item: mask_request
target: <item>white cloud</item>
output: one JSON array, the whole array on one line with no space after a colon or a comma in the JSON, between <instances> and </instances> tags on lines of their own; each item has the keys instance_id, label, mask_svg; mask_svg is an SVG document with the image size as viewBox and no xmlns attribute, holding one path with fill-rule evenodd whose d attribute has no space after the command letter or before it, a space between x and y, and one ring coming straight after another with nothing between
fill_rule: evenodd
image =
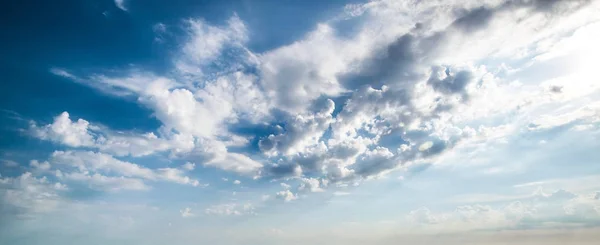
<instances>
[{"instance_id":1,"label":"white cloud","mask_svg":"<svg viewBox=\"0 0 600 245\"><path fill-rule=\"evenodd\" d=\"M421 224L435 224L439 222L437 217L434 217L429 209L425 207L423 207L412 211L408 214L407 219L411 222Z\"/></svg>"},{"instance_id":2,"label":"white cloud","mask_svg":"<svg viewBox=\"0 0 600 245\"><path fill-rule=\"evenodd\" d=\"M50 212L56 209L63 202L63 198L60 196L60 192L67 189L65 185L59 182L51 182L46 177L36 178L29 172L25 172L19 176L13 177L4 177L0 176L0 203L2 203L2 212L6 212L9 214L15 214L20 216L29 217L33 216L37 214Z\"/></svg>"},{"instance_id":3,"label":"white cloud","mask_svg":"<svg viewBox=\"0 0 600 245\"><path fill-rule=\"evenodd\" d=\"M335 96L344 91L336 76L345 70L352 57L358 50L335 37L335 31L330 27L322 23L313 32L309 33L305 39L283 47L259 55L259 66L262 78L260 82L266 93L278 106L291 112L296 112L303 109L315 99L322 95Z\"/></svg>"},{"instance_id":4,"label":"white cloud","mask_svg":"<svg viewBox=\"0 0 600 245\"><path fill-rule=\"evenodd\" d=\"M296 194L293 193L289 190L285 190L276 193L276 197L280 199L286 201L284 202L289 202L297 199L298 198Z\"/></svg>"},{"instance_id":5,"label":"white cloud","mask_svg":"<svg viewBox=\"0 0 600 245\"><path fill-rule=\"evenodd\" d=\"M156 174L157 178L167 181L182 184L190 185L195 186L199 186L199 181L183 175L184 173L182 170L174 168L160 168L156 170Z\"/></svg>"},{"instance_id":6,"label":"white cloud","mask_svg":"<svg viewBox=\"0 0 600 245\"><path fill-rule=\"evenodd\" d=\"M187 171L195 170L194 169L195 167L195 163L189 162L187 162L181 166L181 168Z\"/></svg>"},{"instance_id":7,"label":"white cloud","mask_svg":"<svg viewBox=\"0 0 600 245\"><path fill-rule=\"evenodd\" d=\"M197 19L190 19L186 21L187 28L189 33L189 38L181 50L180 58L175 61L178 71L186 75L199 76L203 75L202 67L219 58L223 49L228 47L239 48L247 39L247 30L245 25L236 14L227 21L227 25L222 27L213 26L203 20ZM229 67L223 67L225 70Z\"/></svg>"},{"instance_id":8,"label":"white cloud","mask_svg":"<svg viewBox=\"0 0 600 245\"><path fill-rule=\"evenodd\" d=\"M288 184L284 183L280 183L281 187L285 189L289 189L292 187Z\"/></svg>"},{"instance_id":9,"label":"white cloud","mask_svg":"<svg viewBox=\"0 0 600 245\"><path fill-rule=\"evenodd\" d=\"M223 25L212 25L204 20L185 20L186 39L171 58L176 67L163 78L150 72L133 69L125 76L90 75L82 79L62 69L51 69L53 73L117 95L135 96L162 123L158 135L121 135L95 126L82 119L74 123L62 114L53 124L42 127L32 126L35 136L74 147L90 147L109 154L141 156L169 150L172 158L195 161L199 164L248 175L299 176L318 175L338 184L381 176L391 171L425 161L436 162L460 146L478 147L498 141L531 123L531 131L538 131L582 121L577 130L591 129L598 120L597 106L586 105L596 97L596 86L572 86L570 81L589 79L590 73L542 84L525 76L535 66L562 55L552 53L553 47L573 46L563 39L581 26L597 19L590 8L582 8L579 1L572 4L532 1L511 2L491 0L483 2L453 1L442 4L436 1L383 1L347 6L342 14L317 26L298 41L255 55L244 46L251 36L242 20L235 14ZM241 124L273 126L267 135L244 135L234 129ZM312 191L322 191L326 184L304 178L300 188ZM257 140L262 156L251 152L232 152L232 148L254 144L251 139ZM162 170L169 180L181 183L198 183L183 177L175 170ZM359 20L360 24L346 30L338 29L339 24L347 20ZM297 197L288 189L277 195L288 201ZM164 25L157 25L155 31L164 32ZM578 102L579 95L586 96Z\"/></svg>"},{"instance_id":10,"label":"white cloud","mask_svg":"<svg viewBox=\"0 0 600 245\"><path fill-rule=\"evenodd\" d=\"M193 137L179 134L168 135L169 139L159 138L153 133L148 133L140 135L132 133L115 132L98 125L93 125L83 119L79 119L76 121L71 121L68 112L64 112L54 118L53 123L40 127L35 123L32 122L29 129L33 136L44 140L48 140L72 147L80 147L95 148L108 153L120 156L130 155L135 156L144 156L158 152L170 150L174 152L183 152L190 151L194 146Z\"/></svg>"},{"instance_id":11,"label":"white cloud","mask_svg":"<svg viewBox=\"0 0 600 245\"><path fill-rule=\"evenodd\" d=\"M127 7L125 5L125 1L127 0L114 0L115 5L120 9L124 11L128 11Z\"/></svg>"},{"instance_id":12,"label":"white cloud","mask_svg":"<svg viewBox=\"0 0 600 245\"><path fill-rule=\"evenodd\" d=\"M301 178L301 180L302 182L298 188L299 191L303 191L305 190L311 192L321 192L325 191L321 188L322 184L319 180L320 179L312 178ZM327 186L325 185L324 185L322 186Z\"/></svg>"},{"instance_id":13,"label":"white cloud","mask_svg":"<svg viewBox=\"0 0 600 245\"><path fill-rule=\"evenodd\" d=\"M94 145L94 137L88 130L89 122L80 118L75 122L71 121L67 112L63 112L55 118L52 124L39 128L33 124L31 126L32 133L37 137L46 140L62 143L69 146L75 147L86 146L90 146Z\"/></svg>"},{"instance_id":14,"label":"white cloud","mask_svg":"<svg viewBox=\"0 0 600 245\"><path fill-rule=\"evenodd\" d=\"M559 225L567 219L571 224L585 226L591 223L600 221L600 202L591 195L584 194L578 195L561 189L548 194L540 191L519 200L509 202L501 208L494 208L490 206L476 204L459 206L452 212L445 212L435 213L426 208L411 211L407 217L408 221L424 229L432 231L463 231L481 229L511 229L525 227L541 228L550 225Z\"/></svg>"},{"instance_id":15,"label":"white cloud","mask_svg":"<svg viewBox=\"0 0 600 245\"><path fill-rule=\"evenodd\" d=\"M199 186L199 181L184 175L185 171L174 168L167 168L151 169L129 162L119 160L107 154L87 151L55 151L49 159L55 166L65 166L68 168L63 168L60 175L64 175L67 180L80 181L88 182L95 186L106 187L111 190L143 190L148 188L143 180L154 181L164 181L195 186Z\"/></svg>"},{"instance_id":16,"label":"white cloud","mask_svg":"<svg viewBox=\"0 0 600 245\"><path fill-rule=\"evenodd\" d=\"M255 207L251 204L244 204L228 203L230 204L226 204L214 205L209 207L205 209L205 213L207 214L214 215L251 215L255 214L254 209L255 211Z\"/></svg>"},{"instance_id":17,"label":"white cloud","mask_svg":"<svg viewBox=\"0 0 600 245\"><path fill-rule=\"evenodd\" d=\"M34 174L38 174L38 175L49 171L51 169L51 165L48 161L40 162L36 160L31 160L29 165L31 169L31 170Z\"/></svg>"},{"instance_id":18,"label":"white cloud","mask_svg":"<svg viewBox=\"0 0 600 245\"><path fill-rule=\"evenodd\" d=\"M241 184L241 181L237 180L235 180L234 179L233 184L237 185Z\"/></svg>"},{"instance_id":19,"label":"white cloud","mask_svg":"<svg viewBox=\"0 0 600 245\"><path fill-rule=\"evenodd\" d=\"M119 177L107 176L97 173L92 174L88 172L72 172L70 173L65 173L61 179L68 181L80 182L86 184L89 188L104 191L110 191L114 192L124 190L131 190L136 191L147 190L151 189L141 179L129 178L121 176Z\"/></svg>"},{"instance_id":20,"label":"white cloud","mask_svg":"<svg viewBox=\"0 0 600 245\"><path fill-rule=\"evenodd\" d=\"M351 194L348 192L336 191L332 193L334 194L332 195L337 196L346 196Z\"/></svg>"},{"instance_id":21,"label":"white cloud","mask_svg":"<svg viewBox=\"0 0 600 245\"><path fill-rule=\"evenodd\" d=\"M193 215L191 208L187 207L181 210L180 211L181 217L186 218L192 217L196 215L194 213Z\"/></svg>"},{"instance_id":22,"label":"white cloud","mask_svg":"<svg viewBox=\"0 0 600 245\"><path fill-rule=\"evenodd\" d=\"M155 178L154 174L152 170L133 163L118 160L109 155L101 153L97 153L88 151L55 151L51 156L50 161L55 163L73 167L82 172L91 171L99 172L100 171L128 177L135 177L147 179L151 179Z\"/></svg>"}]
</instances>

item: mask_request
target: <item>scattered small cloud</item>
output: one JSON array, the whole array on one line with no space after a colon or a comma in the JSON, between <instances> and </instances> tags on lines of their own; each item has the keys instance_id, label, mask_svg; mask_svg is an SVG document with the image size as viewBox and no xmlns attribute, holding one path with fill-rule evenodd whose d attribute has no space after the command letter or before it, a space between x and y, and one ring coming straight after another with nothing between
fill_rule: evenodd
<instances>
[{"instance_id":1,"label":"scattered small cloud","mask_svg":"<svg viewBox=\"0 0 600 245\"><path fill-rule=\"evenodd\" d=\"M181 210L180 211L181 217L186 218L192 217L196 215L193 213L192 212L191 208L187 207Z\"/></svg>"}]
</instances>

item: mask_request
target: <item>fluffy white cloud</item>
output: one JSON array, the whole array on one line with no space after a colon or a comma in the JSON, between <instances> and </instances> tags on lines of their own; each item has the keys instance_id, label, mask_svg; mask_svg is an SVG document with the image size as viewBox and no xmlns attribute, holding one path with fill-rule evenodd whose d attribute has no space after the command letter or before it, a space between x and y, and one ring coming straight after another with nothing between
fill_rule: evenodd
<instances>
[{"instance_id":1,"label":"fluffy white cloud","mask_svg":"<svg viewBox=\"0 0 600 245\"><path fill-rule=\"evenodd\" d=\"M355 53L361 51L354 46L350 46L342 40L336 38L335 31L330 27L321 23L313 32L309 33L305 39L294 43L265 53L258 56L260 72L262 78L260 82L268 97L274 101L280 108L294 112L304 109L314 100L323 95L336 96L345 90L338 81L337 75L345 70Z\"/></svg>"},{"instance_id":2,"label":"fluffy white cloud","mask_svg":"<svg viewBox=\"0 0 600 245\"><path fill-rule=\"evenodd\" d=\"M29 130L33 136L45 140L49 140L58 143L73 147L95 148L104 152L120 156L132 155L133 156L144 156L158 152L170 150L174 152L183 152L190 151L194 146L193 137L180 134L176 134L168 135L168 139L158 137L153 133L140 134L116 132L98 125L93 125L81 118L76 121L71 120L68 112L64 112L54 118L53 123L40 127L35 123L32 122Z\"/></svg>"},{"instance_id":3,"label":"fluffy white cloud","mask_svg":"<svg viewBox=\"0 0 600 245\"><path fill-rule=\"evenodd\" d=\"M120 135L92 125L82 119L74 123L65 115L58 116L53 124L41 127L31 126L35 136L74 147L90 147L109 154L139 156L168 151L171 157L239 173L274 177L319 175L333 182L353 181L382 175L396 169L424 162L436 162L459 145L475 147L515 132L527 125L533 131L575 123L578 130L594 128L598 121L597 107L575 99L580 95L592 101L597 93L597 86L573 86L563 81L544 81L531 75L538 66L572 51L566 48L596 35L580 35L596 27L579 28L597 19L597 9L586 7L599 4L585 1L509 1L493 0L480 2L452 1L442 4L437 1L382 1L347 6L344 13L317 26L300 40L259 54L253 53L244 46L251 35L242 20L236 14L220 27L201 20L190 19L185 21L186 38L172 59L175 67L162 78L143 70L132 70L124 77L93 75L82 78L60 69L52 69L53 73L94 87L114 95L136 96L139 103L151 109L162 124L159 135ZM179 176L178 170L162 170L173 182L195 184ZM325 187L305 177L301 188L315 191ZM257 141L262 154L230 150L254 145ZM288 190L280 193L284 200L293 200L296 196ZM575 80L591 80L589 71ZM346 31L345 24L355 25ZM575 41L564 40L571 35Z\"/></svg>"},{"instance_id":4,"label":"fluffy white cloud","mask_svg":"<svg viewBox=\"0 0 600 245\"><path fill-rule=\"evenodd\" d=\"M321 189L321 186L326 187L327 185L320 182L319 179L313 178L301 178L302 183L300 185L298 188L299 191L306 191L304 190L311 192L322 192L324 191L322 187Z\"/></svg>"},{"instance_id":5,"label":"fluffy white cloud","mask_svg":"<svg viewBox=\"0 0 600 245\"><path fill-rule=\"evenodd\" d=\"M89 122L80 118L75 122L71 121L67 112L63 112L55 118L53 123L42 127L38 127L34 124L31 125L31 129L34 136L45 140L49 140L74 147L87 146L94 146L94 137L88 130Z\"/></svg>"},{"instance_id":6,"label":"fluffy white cloud","mask_svg":"<svg viewBox=\"0 0 600 245\"><path fill-rule=\"evenodd\" d=\"M289 202L297 199L298 198L296 194L293 193L289 190L284 190L276 193L276 197L280 199L286 201L284 202Z\"/></svg>"},{"instance_id":7,"label":"fluffy white cloud","mask_svg":"<svg viewBox=\"0 0 600 245\"><path fill-rule=\"evenodd\" d=\"M48 161L40 162L36 160L31 160L29 165L31 169L32 172L39 175L49 171L51 169L51 165Z\"/></svg>"}]
</instances>

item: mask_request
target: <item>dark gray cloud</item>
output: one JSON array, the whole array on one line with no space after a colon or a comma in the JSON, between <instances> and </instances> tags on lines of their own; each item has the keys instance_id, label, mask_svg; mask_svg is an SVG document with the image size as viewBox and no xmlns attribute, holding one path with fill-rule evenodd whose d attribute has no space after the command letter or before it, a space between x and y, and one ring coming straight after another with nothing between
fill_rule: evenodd
<instances>
[{"instance_id":1,"label":"dark gray cloud","mask_svg":"<svg viewBox=\"0 0 600 245\"><path fill-rule=\"evenodd\" d=\"M296 164L290 163L286 163L284 164L277 164L269 166L265 166L263 170L264 174L267 176L273 176L277 178L282 177L293 176L297 174L300 167Z\"/></svg>"},{"instance_id":2,"label":"dark gray cloud","mask_svg":"<svg viewBox=\"0 0 600 245\"><path fill-rule=\"evenodd\" d=\"M515 2L519 3L518 4L530 7L536 11L550 13L559 14L563 14L579 9L588 5L593 0L520 0Z\"/></svg>"},{"instance_id":3,"label":"dark gray cloud","mask_svg":"<svg viewBox=\"0 0 600 245\"><path fill-rule=\"evenodd\" d=\"M557 16L570 13L588 5L593 0L509 0L494 7L481 6L473 9L462 9L456 10L458 18L452 23L452 27L467 33L475 32L486 28L498 13L506 11L514 11L523 8L528 8L535 11Z\"/></svg>"},{"instance_id":4,"label":"dark gray cloud","mask_svg":"<svg viewBox=\"0 0 600 245\"><path fill-rule=\"evenodd\" d=\"M550 92L555 93L562 93L563 87L564 86L560 86L554 85L556 86L551 86L550 88Z\"/></svg>"},{"instance_id":5,"label":"dark gray cloud","mask_svg":"<svg viewBox=\"0 0 600 245\"><path fill-rule=\"evenodd\" d=\"M432 73L427 83L434 88L434 90L444 94L461 94L466 100L468 96L466 89L466 86L474 80L472 72L467 70L463 70L453 73L449 67L436 66L432 68ZM444 78L440 78L440 75L444 75Z\"/></svg>"},{"instance_id":6,"label":"dark gray cloud","mask_svg":"<svg viewBox=\"0 0 600 245\"><path fill-rule=\"evenodd\" d=\"M414 35L409 34L405 34L392 43L388 46L380 50L375 52L371 58L356 65L358 69L349 73L341 75L340 80L347 89L356 89L368 84L374 88L378 88L385 84L390 84L413 79L419 75L414 73L416 60L416 55L414 52L417 48Z\"/></svg>"},{"instance_id":7,"label":"dark gray cloud","mask_svg":"<svg viewBox=\"0 0 600 245\"><path fill-rule=\"evenodd\" d=\"M482 6L471 10L463 10L459 11L461 16L453 22L452 26L461 30L465 32L474 32L483 29L488 26L493 17L495 13L495 9L490 9L486 7Z\"/></svg>"}]
</instances>

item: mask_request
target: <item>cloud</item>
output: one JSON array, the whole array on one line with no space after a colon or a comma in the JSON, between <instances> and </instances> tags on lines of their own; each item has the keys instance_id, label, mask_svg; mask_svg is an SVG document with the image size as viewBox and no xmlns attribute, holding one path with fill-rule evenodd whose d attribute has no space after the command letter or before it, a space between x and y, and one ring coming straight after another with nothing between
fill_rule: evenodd
<instances>
[{"instance_id":1,"label":"cloud","mask_svg":"<svg viewBox=\"0 0 600 245\"><path fill-rule=\"evenodd\" d=\"M466 97L466 86L473 81L473 75L470 71L466 70L460 71L452 75L450 68L447 67L444 69L441 67L434 67L432 74L427 83L432 86L435 90L445 94L462 94ZM444 70L442 74L441 70Z\"/></svg>"},{"instance_id":2,"label":"cloud","mask_svg":"<svg viewBox=\"0 0 600 245\"><path fill-rule=\"evenodd\" d=\"M123 176L118 177L108 176L97 173L92 174L87 172L71 172L63 174L62 175L61 179L63 179L66 181L69 181L82 183L86 185L90 188L95 190L115 192L124 190L137 191L142 191L151 189L140 179L123 177Z\"/></svg>"},{"instance_id":3,"label":"cloud","mask_svg":"<svg viewBox=\"0 0 600 245\"><path fill-rule=\"evenodd\" d=\"M143 156L152 154L163 151L171 150L176 152L185 151L189 151L193 146L193 142L190 143L190 138L180 134L176 134L168 135L169 139L159 138L153 133L140 134L131 133L115 132L100 125L94 125L81 118L76 121L71 120L68 112L64 112L55 117L53 123L39 127L36 122L31 122L29 130L33 136L43 140L49 140L54 142L72 147L95 148L104 152L120 156L132 155L133 156Z\"/></svg>"},{"instance_id":4,"label":"cloud","mask_svg":"<svg viewBox=\"0 0 600 245\"><path fill-rule=\"evenodd\" d=\"M233 215L237 216L242 215L254 215L255 213L255 207L251 204L244 204L228 203L230 204L226 204L214 205L209 207L205 209L205 213L207 214L214 215L227 215L225 216Z\"/></svg>"},{"instance_id":5,"label":"cloud","mask_svg":"<svg viewBox=\"0 0 600 245\"><path fill-rule=\"evenodd\" d=\"M84 119L78 119L77 123L70 120L68 113L64 112L55 118L53 123L39 128L36 123L31 123L29 130L33 136L44 140L48 140L73 147L95 148L104 153L120 156L144 156L169 151L172 157L179 158L189 158L193 160L204 159L203 165L219 167L226 170L244 173L248 173L256 171L262 167L261 163L257 162L245 155L227 152L227 147L224 142L208 138L210 136L194 132L194 130L184 131L187 124L183 121L184 126L174 126L185 133L166 133L160 137L151 132L143 134L116 132L101 126L92 125ZM171 113L165 117L172 117Z\"/></svg>"},{"instance_id":6,"label":"cloud","mask_svg":"<svg viewBox=\"0 0 600 245\"><path fill-rule=\"evenodd\" d=\"M484 229L507 229L530 228L543 228L549 225L559 226L563 222L568 222L573 225L586 226L600 222L600 212L597 208L600 203L591 195L580 195L561 189L549 194L538 191L532 195L517 201L512 201L506 204L501 208L494 208L490 206L476 204L459 206L452 212L435 213L426 208L421 208L410 212L407 217L408 222L422 226L426 229L441 231L468 231Z\"/></svg>"},{"instance_id":7,"label":"cloud","mask_svg":"<svg viewBox=\"0 0 600 245\"><path fill-rule=\"evenodd\" d=\"M244 56L245 51L243 45L248 39L247 29L245 25L238 16L234 14L227 22L226 26L219 27L211 25L205 21L200 19L190 19L186 21L186 28L188 32L188 39L182 48L179 58L175 60L176 69L184 75L195 77L204 76L203 68L208 69L210 64L221 56L221 52L227 48L235 49L239 52L235 54L239 56ZM229 69L232 67L220 66L220 69ZM226 62L226 60L221 61Z\"/></svg>"},{"instance_id":8,"label":"cloud","mask_svg":"<svg viewBox=\"0 0 600 245\"><path fill-rule=\"evenodd\" d=\"M279 153L286 155L294 155L303 151L311 146L317 145L322 135L332 121L332 113L335 107L334 102L329 99L317 107L318 107L314 114L312 113L308 114L291 116L287 118L285 126L283 127L284 133L277 135L272 134L265 138L259 141L259 146L262 151L272 155L276 155Z\"/></svg>"},{"instance_id":9,"label":"cloud","mask_svg":"<svg viewBox=\"0 0 600 245\"><path fill-rule=\"evenodd\" d=\"M316 99L323 95L330 96L335 96L344 91L337 78L337 74L345 70L351 58L358 50L352 50L353 47L336 38L334 31L331 27L321 23L317 28L310 33L302 40L293 43L267 52L258 56L261 78L260 83L268 97L281 108L292 113L300 111ZM292 82L281 82L283 81L294 81Z\"/></svg>"},{"instance_id":10,"label":"cloud","mask_svg":"<svg viewBox=\"0 0 600 245\"><path fill-rule=\"evenodd\" d=\"M412 222L420 224L434 224L438 223L438 218L433 216L431 212L428 208L424 207L411 211L408 215L407 218L410 222Z\"/></svg>"},{"instance_id":11,"label":"cloud","mask_svg":"<svg viewBox=\"0 0 600 245\"><path fill-rule=\"evenodd\" d=\"M4 177L0 176L0 203L2 203L0 210L3 214L13 214L25 218L29 218L34 217L39 214L47 213L55 210L65 200L61 197L60 193L68 188L60 182L53 182L45 177L37 178L30 172L25 172L19 176L13 177Z\"/></svg>"},{"instance_id":12,"label":"cloud","mask_svg":"<svg viewBox=\"0 0 600 245\"><path fill-rule=\"evenodd\" d=\"M194 213L193 215L191 208L187 207L181 210L180 211L181 217L186 218L192 217L196 215Z\"/></svg>"},{"instance_id":13,"label":"cloud","mask_svg":"<svg viewBox=\"0 0 600 245\"><path fill-rule=\"evenodd\" d=\"M8 167L17 167L19 164L17 162L10 160L3 159L1 160L0 160L3 164L3 166Z\"/></svg>"},{"instance_id":14,"label":"cloud","mask_svg":"<svg viewBox=\"0 0 600 245\"><path fill-rule=\"evenodd\" d=\"M185 164L181 166L181 168L187 171L189 171L194 170L195 166L195 163L187 162Z\"/></svg>"},{"instance_id":15,"label":"cloud","mask_svg":"<svg viewBox=\"0 0 600 245\"><path fill-rule=\"evenodd\" d=\"M174 168L165 168L151 169L129 162L119 160L107 154L88 151L55 151L48 160L61 171L61 176L68 180L75 181L86 182L97 188L111 190L145 190L149 188L143 180L152 181L163 181L194 186L199 186L199 181L184 175L185 171Z\"/></svg>"},{"instance_id":16,"label":"cloud","mask_svg":"<svg viewBox=\"0 0 600 245\"><path fill-rule=\"evenodd\" d=\"M321 188L321 186L326 187L327 185L319 181L319 179L313 178L301 178L302 183L300 185L298 188L299 191L303 191L305 190L311 192L321 192L325 191Z\"/></svg>"},{"instance_id":17,"label":"cloud","mask_svg":"<svg viewBox=\"0 0 600 245\"><path fill-rule=\"evenodd\" d=\"M75 122L71 121L67 112L63 112L55 118L52 124L39 128L34 124L31 125L31 129L34 136L45 140L49 140L67 145L72 147L89 146L94 145L94 136L88 132L89 122L80 118Z\"/></svg>"},{"instance_id":18,"label":"cloud","mask_svg":"<svg viewBox=\"0 0 600 245\"><path fill-rule=\"evenodd\" d=\"M115 5L120 9L124 11L128 11L127 7L125 5L126 0L114 0Z\"/></svg>"},{"instance_id":19,"label":"cloud","mask_svg":"<svg viewBox=\"0 0 600 245\"><path fill-rule=\"evenodd\" d=\"M235 180L234 179L233 184L237 185L241 184L241 181L237 180Z\"/></svg>"},{"instance_id":20,"label":"cloud","mask_svg":"<svg viewBox=\"0 0 600 245\"><path fill-rule=\"evenodd\" d=\"M451 25L462 30L466 32L471 32L485 28L489 23L492 19L495 12L494 10L481 6L481 7L469 10L460 17L453 22Z\"/></svg>"},{"instance_id":21,"label":"cloud","mask_svg":"<svg viewBox=\"0 0 600 245\"><path fill-rule=\"evenodd\" d=\"M286 202L289 202L297 199L298 198L296 194L293 193L289 190L286 190L278 192L277 191L276 196L277 198L282 200Z\"/></svg>"},{"instance_id":22,"label":"cloud","mask_svg":"<svg viewBox=\"0 0 600 245\"><path fill-rule=\"evenodd\" d=\"M415 1L401 2L384 0L348 6L340 16L317 25L298 41L256 54L246 46L252 36L242 19L235 14L223 24L216 25L200 19L186 19L182 27L186 34L170 59L174 65L158 76L151 71L131 69L115 74L94 74L80 77L61 69L51 69L54 74L83 83L113 95L136 97L138 103L150 109L161 124L156 134L120 134L82 120L74 122L62 115L51 126L31 126L36 137L74 147L86 147L117 156L140 156L168 152L171 159L193 161L201 165L256 177L275 178L300 177L302 190L317 191L326 187L313 180L350 183L383 175L397 169L432 165L462 144L481 145L517 130L528 115L536 115L531 131L567 123L575 115L565 114L557 118L542 116L541 105L555 103L555 98L569 93L566 85L558 94L552 86L562 86L559 82L546 86L554 95L539 92L539 86L515 81L510 75L520 69L528 70L525 60L548 52L548 46L591 19L585 15L585 1L575 1L571 4L559 1L493 1L475 2L455 1L447 3ZM181 183L193 183L171 168L162 174L179 177L169 180ZM594 123L594 109L578 111L578 117L587 118L586 124ZM288 189L277 196L292 201L297 196ZM349 20L352 26L348 32L339 26ZM155 32L164 32L164 25L155 25ZM506 64L524 66L514 70ZM500 124L510 120L509 126Z\"/></svg>"}]
</instances>

